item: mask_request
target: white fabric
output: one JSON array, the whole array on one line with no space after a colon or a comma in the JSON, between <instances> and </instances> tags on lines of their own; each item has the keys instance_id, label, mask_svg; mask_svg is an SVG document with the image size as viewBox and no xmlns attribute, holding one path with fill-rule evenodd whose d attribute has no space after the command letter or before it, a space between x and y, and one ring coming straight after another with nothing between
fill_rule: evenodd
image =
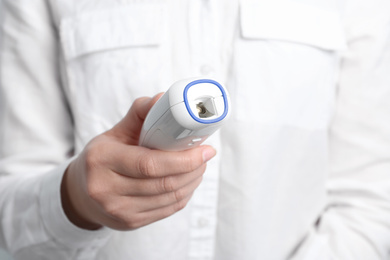
<instances>
[{"instance_id":1,"label":"white fabric","mask_svg":"<svg viewBox=\"0 0 390 260\"><path fill-rule=\"evenodd\" d=\"M0 109L0 246L12 253L15 259L53 259L220 260L293 259L297 260L328 259L388 259L390 248L390 119L390 2L385 0L330 1L326 0L75 0L4 0L2 19ZM104 228L98 231L81 230L70 223L62 211L59 189L62 175L72 156L79 153L91 138L108 129L121 119L137 97L155 94L166 89L176 80L196 76L217 78L228 87L233 104L232 117L228 124L208 141L218 150L218 155L209 164L203 182L186 208L173 216L135 231L119 232Z\"/></svg>"}]
</instances>

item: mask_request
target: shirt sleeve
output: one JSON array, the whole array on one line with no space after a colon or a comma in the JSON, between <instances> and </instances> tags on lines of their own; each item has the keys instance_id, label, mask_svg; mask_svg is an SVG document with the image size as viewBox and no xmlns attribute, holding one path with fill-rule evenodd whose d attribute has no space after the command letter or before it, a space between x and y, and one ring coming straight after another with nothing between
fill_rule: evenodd
<instances>
[{"instance_id":1,"label":"shirt sleeve","mask_svg":"<svg viewBox=\"0 0 390 260\"><path fill-rule=\"evenodd\" d=\"M329 136L330 170L327 183L328 199L327 207L318 221L301 245L292 259L298 260L305 259L388 259L390 250L390 14L390 1L384 0L354 0L347 6L345 20L347 38L349 47L342 57L335 114L331 127Z\"/></svg>"},{"instance_id":2,"label":"shirt sleeve","mask_svg":"<svg viewBox=\"0 0 390 260\"><path fill-rule=\"evenodd\" d=\"M96 252L108 238L110 232L106 229L95 231L89 231L78 228L69 222L62 209L60 191L62 177L71 159L73 147L73 131L72 120L65 96L62 90L58 63L60 51L47 0L3 0L1 20L0 93L0 246L8 251L17 259L93 259Z\"/></svg>"}]
</instances>

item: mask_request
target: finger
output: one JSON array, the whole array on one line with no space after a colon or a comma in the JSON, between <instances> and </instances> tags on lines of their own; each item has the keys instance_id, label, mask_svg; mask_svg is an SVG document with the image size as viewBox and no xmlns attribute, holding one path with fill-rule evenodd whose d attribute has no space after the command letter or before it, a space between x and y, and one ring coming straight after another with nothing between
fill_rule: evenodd
<instances>
[{"instance_id":1,"label":"finger","mask_svg":"<svg viewBox=\"0 0 390 260\"><path fill-rule=\"evenodd\" d=\"M206 164L204 164L194 171L184 174L175 175L167 176L159 178L141 179L130 178L119 174L115 174L111 180L112 180L114 188L119 195L128 196L150 196L162 194L172 192L180 189L192 182L204 174L206 168Z\"/></svg>"},{"instance_id":2,"label":"finger","mask_svg":"<svg viewBox=\"0 0 390 260\"><path fill-rule=\"evenodd\" d=\"M174 175L191 172L202 166L205 162L215 156L216 152L211 146L202 146L189 150L178 152L172 152L153 150L138 146L118 145L115 149L117 150L109 155L111 170L124 175L135 178L160 178L166 176Z\"/></svg>"},{"instance_id":3,"label":"finger","mask_svg":"<svg viewBox=\"0 0 390 260\"><path fill-rule=\"evenodd\" d=\"M185 208L188 203L190 200L193 194L190 194L189 196L182 200L176 203L169 205L165 207L141 213L138 216L138 221L135 223L137 227L141 227L146 225L168 217Z\"/></svg>"},{"instance_id":4,"label":"finger","mask_svg":"<svg viewBox=\"0 0 390 260\"><path fill-rule=\"evenodd\" d=\"M195 189L199 186L201 182L203 177L201 176L182 188L175 191L163 194L152 196L129 197L135 200L131 203L132 208L137 208L139 213L156 210L157 209L163 208L167 206L179 203L184 200L193 193Z\"/></svg>"},{"instance_id":5,"label":"finger","mask_svg":"<svg viewBox=\"0 0 390 260\"><path fill-rule=\"evenodd\" d=\"M113 136L117 138L125 143L130 144L134 144L134 145L138 144L139 135L144 121L148 113L151 108L158 100L164 93L160 93L152 98L146 97L142 97L135 100L132 105L128 112L123 119L110 130L106 134Z\"/></svg>"}]
</instances>

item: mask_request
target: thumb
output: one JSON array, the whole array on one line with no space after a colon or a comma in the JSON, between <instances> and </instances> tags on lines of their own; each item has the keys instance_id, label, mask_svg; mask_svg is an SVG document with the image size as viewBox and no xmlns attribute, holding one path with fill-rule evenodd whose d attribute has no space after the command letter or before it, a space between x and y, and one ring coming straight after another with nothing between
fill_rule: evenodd
<instances>
[{"instance_id":1,"label":"thumb","mask_svg":"<svg viewBox=\"0 0 390 260\"><path fill-rule=\"evenodd\" d=\"M148 97L142 97L135 100L132 105L128 112L123 119L119 122L110 130L106 133L117 138L125 143L132 145L137 145L142 127L144 121L149 111L152 107L164 93L160 93L152 98Z\"/></svg>"}]
</instances>

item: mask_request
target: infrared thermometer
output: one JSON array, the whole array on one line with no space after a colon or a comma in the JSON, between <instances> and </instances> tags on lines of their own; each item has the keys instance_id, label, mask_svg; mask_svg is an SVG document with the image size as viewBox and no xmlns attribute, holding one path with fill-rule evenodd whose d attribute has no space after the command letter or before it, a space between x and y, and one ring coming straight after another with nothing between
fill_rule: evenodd
<instances>
[{"instance_id":1,"label":"infrared thermometer","mask_svg":"<svg viewBox=\"0 0 390 260\"><path fill-rule=\"evenodd\" d=\"M227 90L217 81L210 79L196 78L198 79L187 79L181 80L173 84L168 90L155 104L149 112L145 120L141 131L139 145L153 149L172 151L179 151L197 147L222 126L229 117L230 113L230 102Z\"/></svg>"}]
</instances>

